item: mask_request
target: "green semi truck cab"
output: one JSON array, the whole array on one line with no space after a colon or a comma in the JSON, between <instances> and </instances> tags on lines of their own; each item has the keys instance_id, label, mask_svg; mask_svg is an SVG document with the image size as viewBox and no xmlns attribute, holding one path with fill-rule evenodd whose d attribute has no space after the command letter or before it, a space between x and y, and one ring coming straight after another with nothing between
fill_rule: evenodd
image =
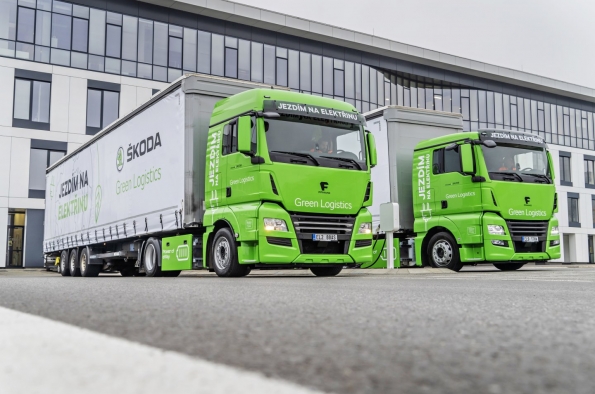
<instances>
[{"instance_id":1,"label":"green semi truck cab","mask_svg":"<svg viewBox=\"0 0 595 394\"><path fill-rule=\"evenodd\" d=\"M384 248L384 234L378 232L379 205L386 202L397 203L400 228L393 232L398 241L394 250L396 266L426 265L447 268L457 271L469 264L491 263L501 270L516 270L528 262L540 262L560 258L560 235L555 214L558 210L553 165L545 140L538 135L498 129L486 129L473 132L463 132L461 115L457 114L394 106L379 109L366 114L367 124L378 142L378 166L372 176L376 188L374 205L372 209L375 230L373 267L385 267L387 254Z\"/></svg>"}]
</instances>

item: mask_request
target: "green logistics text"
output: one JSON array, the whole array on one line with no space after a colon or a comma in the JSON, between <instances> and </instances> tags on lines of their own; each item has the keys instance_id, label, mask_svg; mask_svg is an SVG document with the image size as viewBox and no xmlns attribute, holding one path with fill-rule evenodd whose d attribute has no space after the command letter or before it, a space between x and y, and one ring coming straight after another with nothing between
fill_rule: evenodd
<instances>
[{"instance_id":1,"label":"green logistics text","mask_svg":"<svg viewBox=\"0 0 595 394\"><path fill-rule=\"evenodd\" d=\"M147 170L139 176L133 175L132 179L122 182L118 180L116 183L116 194L118 195L129 191L133 189L139 188L142 190L151 183L159 181L161 178L161 168Z\"/></svg>"}]
</instances>

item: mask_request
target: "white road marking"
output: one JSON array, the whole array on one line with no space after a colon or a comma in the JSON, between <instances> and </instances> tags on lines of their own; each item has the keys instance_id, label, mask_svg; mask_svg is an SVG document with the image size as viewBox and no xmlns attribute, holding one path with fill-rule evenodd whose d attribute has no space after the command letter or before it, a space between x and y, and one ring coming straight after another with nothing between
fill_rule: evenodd
<instances>
[{"instance_id":1,"label":"white road marking","mask_svg":"<svg viewBox=\"0 0 595 394\"><path fill-rule=\"evenodd\" d=\"M71 393L136 393L143 394L206 393L210 394L225 393L264 393L309 394L317 392L292 383L266 377L259 373L244 371L231 367L109 336L78 327L36 316L0 307L0 394Z\"/></svg>"}]
</instances>

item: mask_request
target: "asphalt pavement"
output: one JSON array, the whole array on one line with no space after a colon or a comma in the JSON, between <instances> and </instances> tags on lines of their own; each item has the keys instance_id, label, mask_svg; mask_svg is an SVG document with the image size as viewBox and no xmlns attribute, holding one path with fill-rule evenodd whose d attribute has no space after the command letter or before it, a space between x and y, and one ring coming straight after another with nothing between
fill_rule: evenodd
<instances>
[{"instance_id":1,"label":"asphalt pavement","mask_svg":"<svg viewBox=\"0 0 595 394\"><path fill-rule=\"evenodd\" d=\"M438 270L412 270L410 274L384 275L350 272L336 278L319 278L303 274L254 272L246 278L226 279L194 273L176 278L124 278L112 275L95 278L72 278L38 271L0 272L0 306L84 328L110 336L253 372L321 391L343 393L595 393L595 347L595 268L581 268L528 266L517 272L502 272L489 268L466 268L457 274Z\"/></svg>"}]
</instances>

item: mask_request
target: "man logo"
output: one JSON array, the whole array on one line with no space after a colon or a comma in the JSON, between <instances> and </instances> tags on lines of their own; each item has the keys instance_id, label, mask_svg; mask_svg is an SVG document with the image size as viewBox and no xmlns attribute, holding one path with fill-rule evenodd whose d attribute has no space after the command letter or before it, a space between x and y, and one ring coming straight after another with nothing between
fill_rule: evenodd
<instances>
[{"instance_id":1,"label":"man logo","mask_svg":"<svg viewBox=\"0 0 595 394\"><path fill-rule=\"evenodd\" d=\"M525 199L526 206L527 205L529 205L531 200L530 197L526 196Z\"/></svg>"},{"instance_id":2,"label":"man logo","mask_svg":"<svg viewBox=\"0 0 595 394\"><path fill-rule=\"evenodd\" d=\"M328 182L320 182L320 186L321 190L322 191L324 192L328 187Z\"/></svg>"},{"instance_id":3,"label":"man logo","mask_svg":"<svg viewBox=\"0 0 595 394\"><path fill-rule=\"evenodd\" d=\"M122 147L120 147L117 152L116 165L119 172L122 170L124 164L124 160L123 158L124 152Z\"/></svg>"}]
</instances>

